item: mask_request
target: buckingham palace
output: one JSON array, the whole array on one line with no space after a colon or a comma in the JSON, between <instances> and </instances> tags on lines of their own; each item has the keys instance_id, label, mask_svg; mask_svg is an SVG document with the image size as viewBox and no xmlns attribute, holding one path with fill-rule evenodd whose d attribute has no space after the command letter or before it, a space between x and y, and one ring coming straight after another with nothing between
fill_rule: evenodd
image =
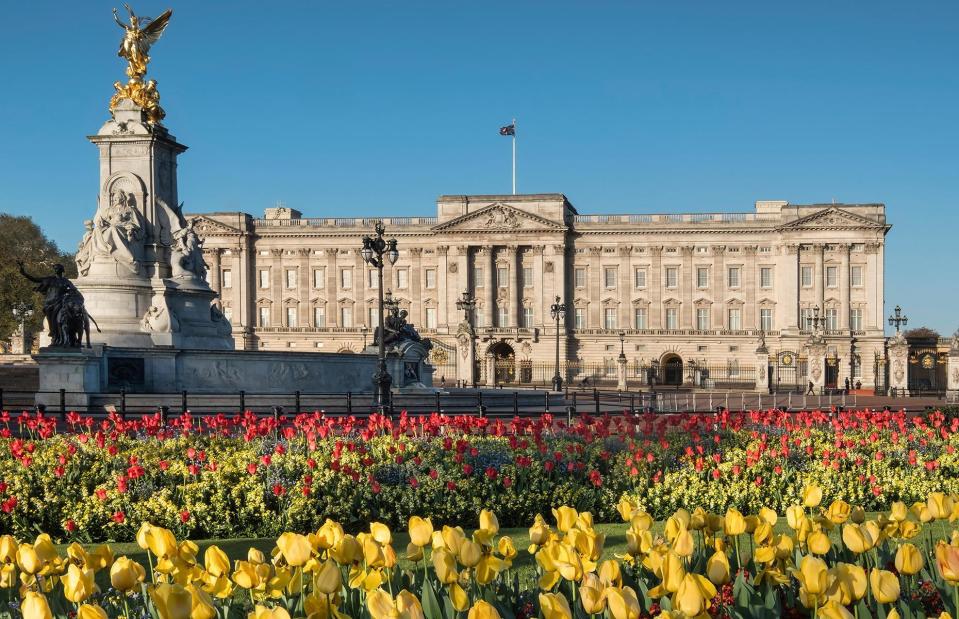
<instances>
[{"instance_id":1,"label":"buckingham palace","mask_svg":"<svg viewBox=\"0 0 959 619\"><path fill-rule=\"evenodd\" d=\"M828 389L849 382L866 389L884 381L884 240L889 229L883 204L794 204L784 201L757 201L751 211L675 214L581 214L562 193L530 195L451 195L439 197L435 217L363 218L310 218L282 205L267 208L262 218L239 212L217 212L194 215L210 271L208 277L232 326L238 348L275 350L359 352L370 344L377 320L377 276L361 257L362 239L381 220L400 251L397 263L385 266L384 285L422 335L432 340L437 382L536 384L550 381L557 346L566 381L601 380L625 366L629 383L717 388L768 383L771 388L804 389L808 381ZM558 297L566 307L565 319L558 324L551 309ZM475 310L466 313L457 306L465 293L475 299Z\"/></svg>"}]
</instances>

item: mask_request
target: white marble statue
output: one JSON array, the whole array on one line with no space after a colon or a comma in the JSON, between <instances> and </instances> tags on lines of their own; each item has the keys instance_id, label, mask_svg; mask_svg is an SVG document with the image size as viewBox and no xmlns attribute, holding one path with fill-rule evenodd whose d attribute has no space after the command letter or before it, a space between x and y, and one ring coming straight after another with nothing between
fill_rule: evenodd
<instances>
[{"instance_id":1,"label":"white marble statue","mask_svg":"<svg viewBox=\"0 0 959 619\"><path fill-rule=\"evenodd\" d=\"M194 229L195 220L191 219L187 221L187 225L174 232L174 241L171 250L171 264L174 278L195 278L205 280L207 268L203 258L202 249L202 242Z\"/></svg>"},{"instance_id":2,"label":"white marble statue","mask_svg":"<svg viewBox=\"0 0 959 619\"><path fill-rule=\"evenodd\" d=\"M155 306L151 306L141 321L141 327L144 332L156 332L160 333L179 332L180 328L179 321L175 314L162 307Z\"/></svg>"},{"instance_id":3,"label":"white marble statue","mask_svg":"<svg viewBox=\"0 0 959 619\"><path fill-rule=\"evenodd\" d=\"M84 220L85 232L83 237L79 244L75 257L78 272L82 277L88 274L93 257L93 242L94 228L92 220Z\"/></svg>"},{"instance_id":4,"label":"white marble statue","mask_svg":"<svg viewBox=\"0 0 959 619\"><path fill-rule=\"evenodd\" d=\"M136 209L136 200L132 193L125 192L121 189L114 189L110 195L110 203L106 208L98 211L92 236L92 250L94 254L107 255L112 257L119 263L127 267L133 273L139 273L142 250L142 225L140 216Z\"/></svg>"}]
</instances>

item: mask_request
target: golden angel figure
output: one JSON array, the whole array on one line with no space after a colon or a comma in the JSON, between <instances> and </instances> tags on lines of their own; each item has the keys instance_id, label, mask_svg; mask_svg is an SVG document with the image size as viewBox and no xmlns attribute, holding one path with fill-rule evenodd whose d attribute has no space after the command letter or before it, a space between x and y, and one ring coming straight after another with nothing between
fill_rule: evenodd
<instances>
[{"instance_id":1,"label":"golden angel figure","mask_svg":"<svg viewBox=\"0 0 959 619\"><path fill-rule=\"evenodd\" d=\"M125 58L128 62L127 73L131 80L139 80L147 72L147 65L150 60L148 53L152 45L158 41L168 24L173 11L169 9L155 19L143 16L138 18L129 5L124 5L130 17L129 25L125 24L120 20L117 9L113 9L114 20L125 32L118 52L119 56Z\"/></svg>"}]
</instances>

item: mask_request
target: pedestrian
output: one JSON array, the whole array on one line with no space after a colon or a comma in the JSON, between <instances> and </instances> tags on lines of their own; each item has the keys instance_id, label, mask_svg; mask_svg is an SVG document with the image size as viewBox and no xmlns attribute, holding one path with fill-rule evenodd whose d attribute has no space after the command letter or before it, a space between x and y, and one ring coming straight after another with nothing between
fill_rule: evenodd
<instances>
[{"instance_id":1,"label":"pedestrian","mask_svg":"<svg viewBox=\"0 0 959 619\"><path fill-rule=\"evenodd\" d=\"M809 395L814 395L814 384L811 380L810 382L809 380L808 387L806 394Z\"/></svg>"}]
</instances>

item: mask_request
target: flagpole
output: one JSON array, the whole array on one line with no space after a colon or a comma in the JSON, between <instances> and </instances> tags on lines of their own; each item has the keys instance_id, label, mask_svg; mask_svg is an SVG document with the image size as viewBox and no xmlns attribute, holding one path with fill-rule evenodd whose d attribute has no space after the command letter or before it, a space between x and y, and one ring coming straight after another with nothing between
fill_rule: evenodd
<instances>
[{"instance_id":1,"label":"flagpole","mask_svg":"<svg viewBox=\"0 0 959 619\"><path fill-rule=\"evenodd\" d=\"M512 122L513 126L512 145L512 194L516 196L516 122L515 117Z\"/></svg>"}]
</instances>

